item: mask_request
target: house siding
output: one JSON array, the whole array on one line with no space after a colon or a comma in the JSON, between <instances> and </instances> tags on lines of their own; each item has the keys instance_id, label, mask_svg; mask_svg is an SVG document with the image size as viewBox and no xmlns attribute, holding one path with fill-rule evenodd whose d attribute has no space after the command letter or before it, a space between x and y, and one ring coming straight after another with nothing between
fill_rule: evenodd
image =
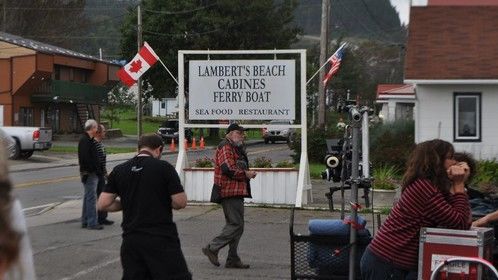
<instances>
[{"instance_id":1,"label":"house siding","mask_svg":"<svg viewBox=\"0 0 498 280\"><path fill-rule=\"evenodd\" d=\"M496 107L498 103L498 85L417 85L416 110L417 121L415 127L415 139L417 143L431 139L438 138L454 144L456 151L465 151L473 154L476 159L498 159L498 131L496 123L498 119L498 111ZM454 142L454 92L477 92L481 93L481 142Z\"/></svg>"}]
</instances>

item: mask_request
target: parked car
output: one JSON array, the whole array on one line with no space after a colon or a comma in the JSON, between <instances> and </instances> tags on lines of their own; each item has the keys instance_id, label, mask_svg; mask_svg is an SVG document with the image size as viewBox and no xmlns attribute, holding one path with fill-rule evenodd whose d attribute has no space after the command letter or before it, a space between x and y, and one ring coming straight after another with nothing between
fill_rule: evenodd
<instances>
[{"instance_id":1,"label":"parked car","mask_svg":"<svg viewBox=\"0 0 498 280\"><path fill-rule=\"evenodd\" d=\"M0 140L2 145L4 145L4 146L9 158L13 158L15 151L16 141L1 128L0 129Z\"/></svg>"},{"instance_id":2,"label":"parked car","mask_svg":"<svg viewBox=\"0 0 498 280\"><path fill-rule=\"evenodd\" d=\"M288 120L273 120L269 122L270 127L266 128L263 129L263 137L265 144L268 144L269 142L274 143L277 141L285 141L285 142L289 143L293 140L295 131L293 128L287 127L283 127L281 126L292 125L292 122ZM277 125L281 127L276 128L272 128L271 125Z\"/></svg>"},{"instance_id":3,"label":"parked car","mask_svg":"<svg viewBox=\"0 0 498 280\"><path fill-rule=\"evenodd\" d=\"M50 128L37 127L11 126L5 126L1 128L8 135L14 139L15 144L12 149L11 154L11 159L26 159L32 156L34 151L49 150L52 146L52 129Z\"/></svg>"},{"instance_id":4,"label":"parked car","mask_svg":"<svg viewBox=\"0 0 498 280\"><path fill-rule=\"evenodd\" d=\"M179 120L175 119L170 119L165 121L164 121L159 128L157 132L161 135L166 144L170 143L172 138L175 142L178 142L179 136ZM190 142L192 141L193 133L191 129L189 128L185 128L185 137L189 143Z\"/></svg>"}]
</instances>

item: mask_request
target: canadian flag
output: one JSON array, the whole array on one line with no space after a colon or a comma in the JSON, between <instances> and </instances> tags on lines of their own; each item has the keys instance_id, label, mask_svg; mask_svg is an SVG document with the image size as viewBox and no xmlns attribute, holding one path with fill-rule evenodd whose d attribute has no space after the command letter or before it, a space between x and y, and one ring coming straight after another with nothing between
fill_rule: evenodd
<instances>
[{"instance_id":1,"label":"canadian flag","mask_svg":"<svg viewBox=\"0 0 498 280\"><path fill-rule=\"evenodd\" d=\"M152 66L160 59L146 41L143 46L135 57L127 64L118 71L117 75L123 83L129 87L136 83L139 78Z\"/></svg>"}]
</instances>

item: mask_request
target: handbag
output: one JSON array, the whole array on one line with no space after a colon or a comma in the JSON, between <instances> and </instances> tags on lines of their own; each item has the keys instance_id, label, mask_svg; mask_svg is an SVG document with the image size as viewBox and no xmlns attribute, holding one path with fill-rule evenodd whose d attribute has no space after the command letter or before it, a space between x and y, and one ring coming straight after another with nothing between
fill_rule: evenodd
<instances>
[{"instance_id":1,"label":"handbag","mask_svg":"<svg viewBox=\"0 0 498 280\"><path fill-rule=\"evenodd\" d=\"M216 203L220 204L222 199L221 194L221 186L217 185L218 184L213 184L213 185L211 193L210 202Z\"/></svg>"}]
</instances>

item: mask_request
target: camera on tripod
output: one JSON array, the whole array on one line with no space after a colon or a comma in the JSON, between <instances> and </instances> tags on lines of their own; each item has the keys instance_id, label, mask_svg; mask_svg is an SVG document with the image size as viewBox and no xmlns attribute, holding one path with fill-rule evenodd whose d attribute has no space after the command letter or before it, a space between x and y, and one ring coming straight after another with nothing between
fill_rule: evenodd
<instances>
[{"instance_id":1,"label":"camera on tripod","mask_svg":"<svg viewBox=\"0 0 498 280\"><path fill-rule=\"evenodd\" d=\"M325 161L326 169L321 174L322 179L329 181L337 182L341 181L341 177L343 156L343 149L344 139L326 139L327 151L324 161Z\"/></svg>"}]
</instances>

